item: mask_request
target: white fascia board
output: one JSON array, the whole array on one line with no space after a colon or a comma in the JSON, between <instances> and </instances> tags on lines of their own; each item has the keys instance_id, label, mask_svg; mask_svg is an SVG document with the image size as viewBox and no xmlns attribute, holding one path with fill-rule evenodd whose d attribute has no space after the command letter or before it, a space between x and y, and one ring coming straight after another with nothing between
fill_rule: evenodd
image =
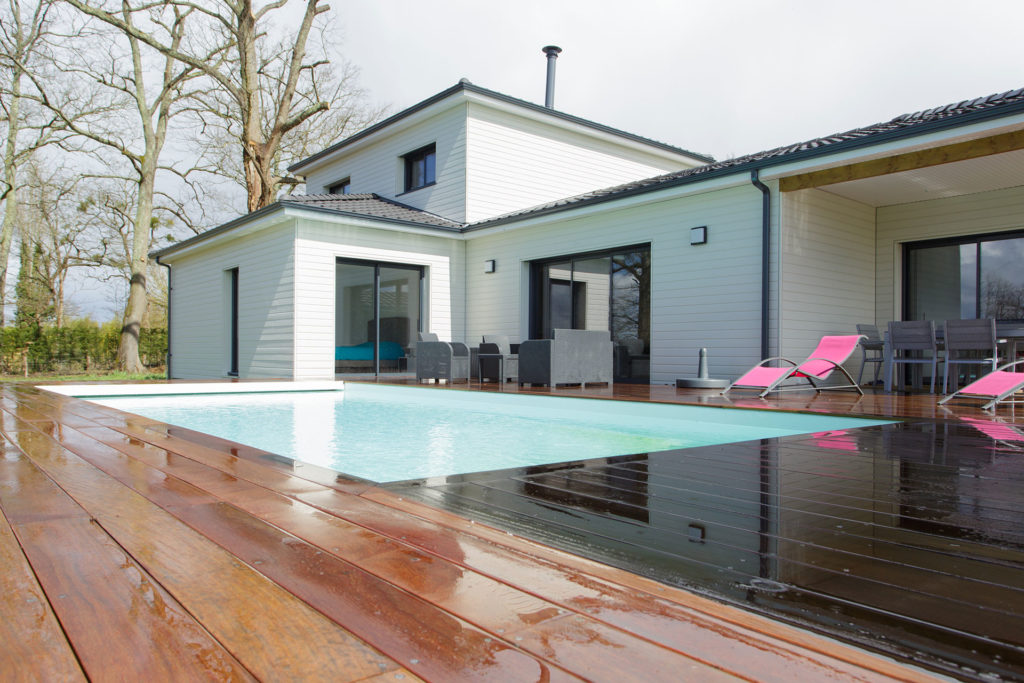
<instances>
[{"instance_id":1,"label":"white fascia board","mask_svg":"<svg viewBox=\"0 0 1024 683\"><path fill-rule=\"evenodd\" d=\"M524 228L577 219L597 213L615 211L650 204L674 200L690 196L747 185L756 191L751 183L749 171L737 173L675 186L634 194L617 200L613 199L583 205L576 209L566 209L533 217L524 216L522 220L516 220L491 227L471 230L463 235L464 239L472 239Z\"/></svg>"},{"instance_id":2,"label":"white fascia board","mask_svg":"<svg viewBox=\"0 0 1024 683\"><path fill-rule=\"evenodd\" d=\"M1024 113L1012 116L984 121L916 136L903 137L893 141L858 148L786 164L768 166L761 173L762 180L778 178L892 156L991 136L1024 128Z\"/></svg>"},{"instance_id":3,"label":"white fascia board","mask_svg":"<svg viewBox=\"0 0 1024 683\"><path fill-rule=\"evenodd\" d=\"M646 144L640 141L617 135L550 115L491 98L483 94L470 92L465 92L468 101L517 117L527 119L570 131L586 137L595 138L612 144L659 157L675 163L685 162L695 166L705 165L707 162L682 153L676 153L661 147Z\"/></svg>"},{"instance_id":4,"label":"white fascia board","mask_svg":"<svg viewBox=\"0 0 1024 683\"><path fill-rule=\"evenodd\" d=\"M226 240L236 239L243 236L248 236L267 229L283 226L291 218L284 207L279 207L278 209L260 217L247 221L242 220L232 227L227 227L217 232L219 228L213 228L209 237L197 241L171 253L159 256L160 263L171 263L184 256L193 254L221 244ZM170 245L167 249L173 249L175 245Z\"/></svg>"}]
</instances>

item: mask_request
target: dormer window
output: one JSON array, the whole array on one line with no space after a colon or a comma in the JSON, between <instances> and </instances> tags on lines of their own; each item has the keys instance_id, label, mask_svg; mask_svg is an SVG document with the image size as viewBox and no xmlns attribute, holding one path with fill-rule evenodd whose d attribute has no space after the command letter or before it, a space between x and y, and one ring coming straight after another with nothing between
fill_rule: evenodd
<instances>
[{"instance_id":1,"label":"dormer window","mask_svg":"<svg viewBox=\"0 0 1024 683\"><path fill-rule=\"evenodd\" d=\"M331 185L327 188L328 194L335 194L346 195L351 193L351 178L348 177Z\"/></svg>"},{"instance_id":2,"label":"dormer window","mask_svg":"<svg viewBox=\"0 0 1024 683\"><path fill-rule=\"evenodd\" d=\"M435 183L435 144L430 144L407 154L403 156L404 162L404 191L409 192Z\"/></svg>"}]
</instances>

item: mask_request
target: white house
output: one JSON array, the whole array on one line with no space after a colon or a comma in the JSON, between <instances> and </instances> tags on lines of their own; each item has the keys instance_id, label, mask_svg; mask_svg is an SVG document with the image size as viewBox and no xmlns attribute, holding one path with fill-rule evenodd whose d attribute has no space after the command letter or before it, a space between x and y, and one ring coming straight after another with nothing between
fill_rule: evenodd
<instances>
[{"instance_id":1,"label":"white house","mask_svg":"<svg viewBox=\"0 0 1024 683\"><path fill-rule=\"evenodd\" d=\"M294 196L153 254L171 273L170 375L177 378L250 377L323 378L339 372L401 372L418 331L476 345L484 334L506 334L515 339L546 337L557 327L610 329L615 342L617 379L660 382L695 374L699 347L710 348L714 376L734 377L768 354L805 355L824 333L852 333L857 323L926 318L995 317L1007 323L1024 322L1024 89L901 116L884 123L722 162L462 82L293 166L305 178L309 195Z\"/></svg>"}]
</instances>

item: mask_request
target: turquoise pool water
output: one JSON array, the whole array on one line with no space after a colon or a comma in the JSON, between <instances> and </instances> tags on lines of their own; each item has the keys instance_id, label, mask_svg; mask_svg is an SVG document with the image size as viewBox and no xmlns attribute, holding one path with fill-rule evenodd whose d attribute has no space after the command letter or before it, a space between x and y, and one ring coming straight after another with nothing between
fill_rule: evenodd
<instances>
[{"instance_id":1,"label":"turquoise pool water","mask_svg":"<svg viewBox=\"0 0 1024 683\"><path fill-rule=\"evenodd\" d=\"M389 482L629 454L878 425L889 421L787 413L574 398L499 394L348 383L343 391L93 398L89 400L171 424L182 426L377 482Z\"/></svg>"}]
</instances>

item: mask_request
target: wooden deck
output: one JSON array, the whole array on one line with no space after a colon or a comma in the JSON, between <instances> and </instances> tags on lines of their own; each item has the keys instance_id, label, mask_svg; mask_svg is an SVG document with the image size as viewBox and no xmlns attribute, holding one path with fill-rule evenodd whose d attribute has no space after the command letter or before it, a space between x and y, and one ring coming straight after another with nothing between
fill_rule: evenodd
<instances>
[{"instance_id":1,"label":"wooden deck","mask_svg":"<svg viewBox=\"0 0 1024 683\"><path fill-rule=\"evenodd\" d=\"M928 673L692 593L511 534L324 469L19 384L0 387L0 602L0 677L4 680L373 680L766 680L929 680ZM983 416L979 410L956 408L943 414L931 397L868 396L854 404L848 396L801 396L777 402L787 409L917 417ZM682 393L671 388L618 386L613 390L560 390L559 394L707 403L723 401L706 392Z\"/></svg>"}]
</instances>

